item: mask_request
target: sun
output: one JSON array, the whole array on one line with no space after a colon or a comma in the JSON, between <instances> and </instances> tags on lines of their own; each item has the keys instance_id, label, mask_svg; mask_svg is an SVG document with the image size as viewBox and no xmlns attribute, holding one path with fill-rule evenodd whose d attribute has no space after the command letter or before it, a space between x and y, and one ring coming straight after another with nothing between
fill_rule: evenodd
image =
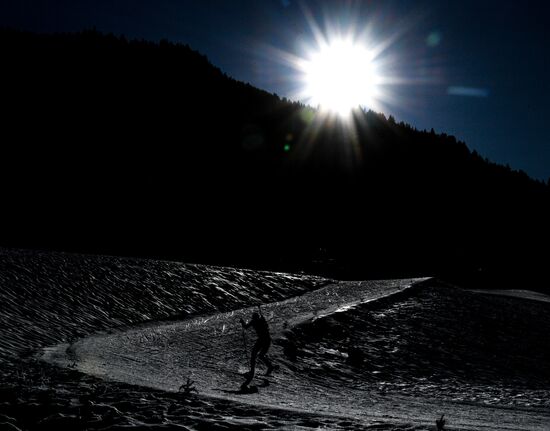
<instances>
[{"instance_id":1,"label":"sun","mask_svg":"<svg viewBox=\"0 0 550 431\"><path fill-rule=\"evenodd\" d=\"M406 22L392 29L382 28L378 22L384 20L375 13L364 19L355 7L343 8L341 12L325 10L323 26L319 24L316 17L307 6L302 6L306 25L303 32L290 34L289 50L267 44L258 46L259 53L277 66L267 73L270 80L285 83L290 99L313 108L315 114L307 121L313 136L320 125L336 120L348 130L353 131L361 120L361 111L389 112L387 110L408 108L406 98L398 91L402 86L430 82L424 75L428 68L409 76L402 63L407 59L400 50L398 42L402 41L409 27Z\"/></svg>"},{"instance_id":2,"label":"sun","mask_svg":"<svg viewBox=\"0 0 550 431\"><path fill-rule=\"evenodd\" d=\"M310 53L302 64L302 78L304 85L301 96L314 106L319 106L322 110L337 114L341 117L348 117L355 108L369 106L376 97L377 87L380 79L377 75L372 53L365 47L348 39L337 39L320 45L316 51Z\"/></svg>"}]
</instances>

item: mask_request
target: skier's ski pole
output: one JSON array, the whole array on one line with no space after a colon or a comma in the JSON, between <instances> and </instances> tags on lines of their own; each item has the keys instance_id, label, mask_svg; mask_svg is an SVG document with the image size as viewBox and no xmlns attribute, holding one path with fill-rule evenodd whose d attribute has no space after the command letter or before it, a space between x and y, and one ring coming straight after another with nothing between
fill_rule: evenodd
<instances>
[{"instance_id":1,"label":"skier's ski pole","mask_svg":"<svg viewBox=\"0 0 550 431\"><path fill-rule=\"evenodd\" d=\"M248 356L248 351L247 346L246 335L244 327L242 327L242 333L243 341L245 352L245 356Z\"/></svg>"}]
</instances>

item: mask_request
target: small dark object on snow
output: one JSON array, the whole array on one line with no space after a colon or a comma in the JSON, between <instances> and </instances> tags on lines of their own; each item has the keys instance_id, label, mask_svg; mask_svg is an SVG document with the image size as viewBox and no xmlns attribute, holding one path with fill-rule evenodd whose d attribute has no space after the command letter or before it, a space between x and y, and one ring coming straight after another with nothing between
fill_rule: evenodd
<instances>
[{"instance_id":1,"label":"small dark object on snow","mask_svg":"<svg viewBox=\"0 0 550 431\"><path fill-rule=\"evenodd\" d=\"M357 347L353 346L349 346L348 351L348 363L351 365L355 367L359 367L363 364L365 357L365 355L361 349Z\"/></svg>"},{"instance_id":2,"label":"small dark object on snow","mask_svg":"<svg viewBox=\"0 0 550 431\"><path fill-rule=\"evenodd\" d=\"M262 383L256 386L259 388L260 387L265 388L263 387L268 387L270 385L270 381L267 379L263 379Z\"/></svg>"},{"instance_id":3,"label":"small dark object on snow","mask_svg":"<svg viewBox=\"0 0 550 431\"><path fill-rule=\"evenodd\" d=\"M439 431L443 431L444 430L445 422L444 415L442 415L440 419L436 421L437 430Z\"/></svg>"},{"instance_id":4,"label":"small dark object on snow","mask_svg":"<svg viewBox=\"0 0 550 431\"><path fill-rule=\"evenodd\" d=\"M258 393L258 387L256 386L249 386L245 384L242 384L240 390L236 393L245 394L249 394Z\"/></svg>"},{"instance_id":5,"label":"small dark object on snow","mask_svg":"<svg viewBox=\"0 0 550 431\"><path fill-rule=\"evenodd\" d=\"M294 342L290 340L287 340L284 345L283 350L283 352L286 357L294 363L297 359L298 352L298 348Z\"/></svg>"},{"instance_id":6,"label":"small dark object on snow","mask_svg":"<svg viewBox=\"0 0 550 431\"><path fill-rule=\"evenodd\" d=\"M194 392L198 394L198 390L196 389L194 385L194 381L192 381L188 376L186 383L182 384L179 389L179 392L183 392L183 395L186 396L190 395L193 391Z\"/></svg>"}]
</instances>

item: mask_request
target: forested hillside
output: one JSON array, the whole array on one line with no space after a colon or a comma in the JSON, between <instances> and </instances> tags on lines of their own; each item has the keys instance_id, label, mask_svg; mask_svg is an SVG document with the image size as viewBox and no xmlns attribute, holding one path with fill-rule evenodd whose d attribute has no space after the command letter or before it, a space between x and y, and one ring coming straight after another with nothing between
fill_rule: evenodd
<instances>
[{"instance_id":1,"label":"forested hillside","mask_svg":"<svg viewBox=\"0 0 550 431\"><path fill-rule=\"evenodd\" d=\"M2 112L0 245L172 258L209 263L249 265L277 269L316 271L339 277L390 277L416 275L440 275L455 280L545 290L543 270L549 256L550 187L510 168L491 163L452 136L419 130L372 111L358 111L351 126L298 103L289 101L230 78L189 47L168 42L133 41L92 31L77 34L37 35L6 30L0 32Z\"/></svg>"}]
</instances>

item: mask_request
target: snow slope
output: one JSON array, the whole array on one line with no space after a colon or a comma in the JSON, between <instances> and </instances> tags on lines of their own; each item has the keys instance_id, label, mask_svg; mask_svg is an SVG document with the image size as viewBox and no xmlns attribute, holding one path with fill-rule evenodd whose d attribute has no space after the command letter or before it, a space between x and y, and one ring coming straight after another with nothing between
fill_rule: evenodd
<instances>
[{"instance_id":1,"label":"snow slope","mask_svg":"<svg viewBox=\"0 0 550 431\"><path fill-rule=\"evenodd\" d=\"M56 253L4 250L0 249L0 272L2 335L0 339L0 362L8 363L20 355L50 344L73 340L99 330L148 321L230 310L258 302L275 301L301 294L327 282L317 277L263 272L199 265L186 265L176 262Z\"/></svg>"},{"instance_id":2,"label":"snow slope","mask_svg":"<svg viewBox=\"0 0 550 431\"><path fill-rule=\"evenodd\" d=\"M73 363L79 371L130 383L149 386L159 389L176 391L188 376L195 380L202 393L212 396L226 394L232 389L237 389L244 379L237 373L246 371L248 366L248 352L245 348L239 318L247 319L256 308L252 307L229 312L204 315L196 318L162 324L147 324L142 327L134 327L110 333L105 333L86 338L71 345L64 344L52 349L46 349L46 360L52 360L63 366ZM280 338L288 327L287 332L298 325L322 319L334 313L345 312L375 299L401 291L417 280L398 280L373 282L340 282L287 300L267 304L262 311L269 323L276 344L273 348L273 356L284 357L283 350L285 341ZM253 341L252 334L247 334L247 347L251 348ZM281 400L281 406L292 406L292 402ZM256 402L265 398L261 395L251 398Z\"/></svg>"},{"instance_id":3,"label":"snow slope","mask_svg":"<svg viewBox=\"0 0 550 431\"><path fill-rule=\"evenodd\" d=\"M515 289L507 289L505 290L469 290L472 292L482 293L485 294L500 295L532 300L546 302L550 303L550 296L539 292L529 290Z\"/></svg>"},{"instance_id":4,"label":"snow slope","mask_svg":"<svg viewBox=\"0 0 550 431\"><path fill-rule=\"evenodd\" d=\"M498 429L537 430L548 429L550 388L550 306L545 302L467 292L430 279L419 284L411 280L368 282L333 282L315 277L283 274L160 261L7 250L0 250L0 311L2 335L0 339L0 429L177 430L337 429L432 430L435 418L445 412L449 430ZM258 377L259 393L255 396L234 394L242 378L235 373L247 362L237 316L248 316L256 303L262 302L276 339L271 352L282 368L266 383ZM200 396L187 397L174 391L189 377L193 377ZM38 359L40 350L61 367ZM246 335L249 350L254 337L250 333Z\"/></svg>"},{"instance_id":5,"label":"snow slope","mask_svg":"<svg viewBox=\"0 0 550 431\"><path fill-rule=\"evenodd\" d=\"M535 430L546 429L550 404L546 385L550 379L550 367L545 367L532 374L515 372L521 364L527 372L529 359L514 354L499 361L492 356L491 348L484 349L486 331L479 327L484 317L475 318L477 311L496 312L498 308L484 298L426 279L336 283L291 299L270 304L263 309L275 339L272 355L282 367L275 375L267 379L257 376L258 394L238 394L239 386L243 379L238 372L246 371L247 357L238 319L250 315L254 307L162 324L150 324L86 338L70 346L64 345L46 351L46 358L62 366L71 364L81 371L103 378L175 392L187 378L192 379L202 395L269 407L328 416L351 418L365 425L407 423L420 427L428 427L439 413L446 413L455 429ZM542 363L549 355L535 350L530 352L533 364ZM492 347L495 353L504 354L508 339ZM499 337L514 336L512 327L505 327ZM449 311L469 310L458 315L445 315ZM437 318L437 306L446 310ZM469 336L461 341L459 330ZM520 347L529 349L531 342L527 341ZM496 316L486 316L488 322L495 320ZM357 361L358 351L364 356ZM249 336L247 346L253 344ZM537 381L543 375L547 380Z\"/></svg>"}]
</instances>

